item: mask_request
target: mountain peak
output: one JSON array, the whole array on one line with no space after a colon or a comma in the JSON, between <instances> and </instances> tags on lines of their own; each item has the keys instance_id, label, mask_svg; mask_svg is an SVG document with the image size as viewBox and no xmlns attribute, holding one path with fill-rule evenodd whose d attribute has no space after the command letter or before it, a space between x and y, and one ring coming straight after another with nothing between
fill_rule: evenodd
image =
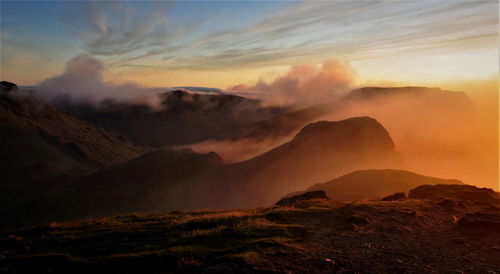
<instances>
[{"instance_id":1,"label":"mountain peak","mask_svg":"<svg viewBox=\"0 0 500 274\"><path fill-rule=\"evenodd\" d=\"M293 142L313 141L325 144L325 143L329 143L337 145L342 144L352 144L356 143L362 147L368 146L383 149L393 150L395 148L395 144L387 131L378 121L370 117L364 116L362 117L355 117L338 121L320 121L308 124L300 131L292 141Z\"/></svg>"}]
</instances>

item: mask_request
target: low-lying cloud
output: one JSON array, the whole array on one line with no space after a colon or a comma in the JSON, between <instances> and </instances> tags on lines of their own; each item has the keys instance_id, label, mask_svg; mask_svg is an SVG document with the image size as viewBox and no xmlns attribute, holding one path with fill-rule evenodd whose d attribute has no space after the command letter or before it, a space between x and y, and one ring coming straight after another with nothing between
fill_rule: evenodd
<instances>
[{"instance_id":1,"label":"low-lying cloud","mask_svg":"<svg viewBox=\"0 0 500 274\"><path fill-rule=\"evenodd\" d=\"M348 63L333 59L327 59L319 66L304 64L294 66L284 75L268 83L264 81L259 81L256 85L250 86L243 84L239 84L229 88L229 90L241 92L245 91L254 92L258 92L264 94L265 103L272 105L306 105L320 102L324 100L330 101L344 94L347 89L352 85L355 73Z\"/></svg>"},{"instance_id":2,"label":"low-lying cloud","mask_svg":"<svg viewBox=\"0 0 500 274\"><path fill-rule=\"evenodd\" d=\"M134 83L127 83L117 84L106 82L103 78L105 70L104 66L100 61L93 57L88 55L80 55L68 61L62 74L47 79L41 82L38 88L41 96L50 101L62 99L68 99L80 101L87 101L96 103L105 99L126 100L138 99L143 96L149 95L153 92Z\"/></svg>"}]
</instances>

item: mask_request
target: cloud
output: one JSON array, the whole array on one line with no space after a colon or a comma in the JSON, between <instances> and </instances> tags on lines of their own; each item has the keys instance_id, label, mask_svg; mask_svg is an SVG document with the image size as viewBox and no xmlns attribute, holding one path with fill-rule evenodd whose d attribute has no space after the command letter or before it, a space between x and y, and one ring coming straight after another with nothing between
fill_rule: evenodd
<instances>
[{"instance_id":1,"label":"cloud","mask_svg":"<svg viewBox=\"0 0 500 274\"><path fill-rule=\"evenodd\" d=\"M64 96L72 99L89 101L94 102L98 102L105 99L130 99L151 94L151 91L143 88L133 83L116 84L108 83L103 80L105 69L102 63L94 57L87 55L80 55L68 61L63 73L60 75L49 78L41 82L38 88L41 96L49 100L55 100Z\"/></svg>"},{"instance_id":2,"label":"cloud","mask_svg":"<svg viewBox=\"0 0 500 274\"><path fill-rule=\"evenodd\" d=\"M244 84L239 84L233 87L228 90L241 92L244 91L265 93L265 100L267 104L278 105L303 104L308 104L317 103L323 100L331 101L337 98L352 85L355 73L348 63L333 59L327 59L319 66L305 64L293 66L286 74L277 78L269 83L262 81L253 86L248 86Z\"/></svg>"},{"instance_id":3,"label":"cloud","mask_svg":"<svg viewBox=\"0 0 500 274\"><path fill-rule=\"evenodd\" d=\"M83 29L81 36L83 39L87 52L93 55L121 55L133 52L142 49L150 47L160 46L168 43L172 34L168 25L167 10L168 6L163 3L155 3L154 8L147 14L143 15L139 15L132 10L125 2L109 1L107 2L92 2L83 6L83 12L75 19L71 21Z\"/></svg>"},{"instance_id":4,"label":"cloud","mask_svg":"<svg viewBox=\"0 0 500 274\"><path fill-rule=\"evenodd\" d=\"M175 58L175 67L194 69L211 69L227 67L246 68L267 65L278 65L302 62L319 62L327 56L335 55L352 61L357 60L403 56L410 54L438 54L475 49L493 49L497 47L498 34L497 30L498 14L490 11L497 8L493 2L450 1L423 5L418 2L398 1L378 2L368 1L299 2L263 17L251 24L221 32L210 33L193 44L200 53L209 48L212 53L192 55L188 58Z\"/></svg>"},{"instance_id":5,"label":"cloud","mask_svg":"<svg viewBox=\"0 0 500 274\"><path fill-rule=\"evenodd\" d=\"M88 54L109 57L109 63L118 67L137 64L146 61L154 61L154 66L164 70L208 70L234 68L255 68L265 66L288 65L295 63L316 63L332 55L353 61L374 58L385 58L389 52L391 57L412 54L440 53L454 51L463 51L481 48L496 48L498 35L497 30L498 15L495 11L498 5L488 1L445 1L431 5L405 1L343 1L303 2L283 4L281 8L263 15L237 27L226 26L222 27L217 23L217 13L203 14L197 22L183 20L181 16L174 14L172 5L162 2L149 2L139 9L135 7L135 3L127 3L110 1L85 4L72 24L78 26Z\"/></svg>"}]
</instances>

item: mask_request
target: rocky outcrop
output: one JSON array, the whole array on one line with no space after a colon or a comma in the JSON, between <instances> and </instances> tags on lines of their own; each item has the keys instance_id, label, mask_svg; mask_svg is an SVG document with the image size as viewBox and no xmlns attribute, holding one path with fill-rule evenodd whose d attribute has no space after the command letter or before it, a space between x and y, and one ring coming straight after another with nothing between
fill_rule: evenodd
<instances>
[{"instance_id":1,"label":"rocky outcrop","mask_svg":"<svg viewBox=\"0 0 500 274\"><path fill-rule=\"evenodd\" d=\"M327 195L334 196L336 200L344 202L359 200L379 200L389 195L399 192L406 192L418 186L425 184L462 184L459 180L437 178L426 176L403 170L398 170L387 169L383 170L360 170L342 176L330 181L312 186L307 190L325 190Z\"/></svg>"},{"instance_id":2,"label":"rocky outcrop","mask_svg":"<svg viewBox=\"0 0 500 274\"><path fill-rule=\"evenodd\" d=\"M7 93L13 90L15 90L19 87L14 83L6 81L1 81L0 84L0 91L6 93Z\"/></svg>"},{"instance_id":3,"label":"rocky outcrop","mask_svg":"<svg viewBox=\"0 0 500 274\"><path fill-rule=\"evenodd\" d=\"M399 192L385 197L380 200L382 201L390 201L405 200L407 197L405 192Z\"/></svg>"},{"instance_id":4,"label":"rocky outcrop","mask_svg":"<svg viewBox=\"0 0 500 274\"><path fill-rule=\"evenodd\" d=\"M496 233L500 234L500 211L493 213L488 213L480 212L468 214L462 218L457 222L457 229L466 232L477 232Z\"/></svg>"},{"instance_id":5,"label":"rocky outcrop","mask_svg":"<svg viewBox=\"0 0 500 274\"><path fill-rule=\"evenodd\" d=\"M320 190L318 191L310 191L297 195L290 197L284 198L278 201L275 205L280 206L293 206L297 204L298 202L306 200L319 199L329 199L324 191Z\"/></svg>"},{"instance_id":6,"label":"rocky outcrop","mask_svg":"<svg viewBox=\"0 0 500 274\"><path fill-rule=\"evenodd\" d=\"M416 188L410 190L408 197L412 199L442 200L447 199L465 200L474 202L497 203L499 202L499 194L491 189L487 188L479 188L474 186L468 185L445 185L439 184L437 185L423 185Z\"/></svg>"}]
</instances>

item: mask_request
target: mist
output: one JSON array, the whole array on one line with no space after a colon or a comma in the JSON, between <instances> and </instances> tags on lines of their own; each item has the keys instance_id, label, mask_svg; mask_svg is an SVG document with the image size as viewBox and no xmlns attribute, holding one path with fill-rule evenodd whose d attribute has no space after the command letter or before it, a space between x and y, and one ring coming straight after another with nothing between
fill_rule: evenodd
<instances>
[{"instance_id":1,"label":"mist","mask_svg":"<svg viewBox=\"0 0 500 274\"><path fill-rule=\"evenodd\" d=\"M279 77L268 83L261 79L257 84L249 86L245 84L237 84L228 90L241 92L240 94L244 94L243 92L256 92L263 95L264 104L273 105L308 105L318 103L324 100L333 100L341 96L352 87L355 74L354 70L347 62L343 62L336 59L327 59L319 66L308 64L302 64L293 66L285 75Z\"/></svg>"},{"instance_id":2,"label":"mist","mask_svg":"<svg viewBox=\"0 0 500 274\"><path fill-rule=\"evenodd\" d=\"M239 84L227 89L242 96L259 94L262 106L286 106L292 109L301 109L305 106L314 106L316 113L298 118L292 115L273 122L273 126L265 130L270 131L284 131L277 134L271 133L260 136L248 135L237 136L224 140L208 140L186 146L198 152L206 153L214 150L228 163L240 162L254 157L290 140L306 124L320 120L340 120L356 116L369 116L376 119L388 130L396 145L396 150L404 157L404 164L398 167L437 177L460 179L466 183L498 189L498 106L497 83L488 78L464 82L446 83L447 87L463 87L471 92L454 92L437 89L415 88L410 92L367 98L355 98L347 95L354 87L356 73L347 63L334 59L328 59L318 66L302 64L291 67L289 71L270 82L260 81L254 85ZM83 100L96 103L106 99L138 102L152 106L160 105L155 94L158 90L144 88L134 83L114 84L104 80L105 66L97 59L87 54L70 59L62 74L45 80L39 85L40 95L49 100L57 100L68 97L74 100Z\"/></svg>"},{"instance_id":3,"label":"mist","mask_svg":"<svg viewBox=\"0 0 500 274\"><path fill-rule=\"evenodd\" d=\"M329 103L316 106L326 110L325 113L317 116L288 131L288 135L268 136L225 141L209 141L189 146L198 152L217 151L226 162L237 162L247 160L290 140L302 127L311 122L322 120L336 121L356 116L369 116L377 120L388 130L396 145L396 149L402 156L402 161L395 165L385 167L404 169L441 178L455 178L469 184L498 189L498 96L494 86L477 82L476 89L471 93L422 88L413 88L412 92L368 98L353 98L349 97L339 98ZM307 91L294 93L299 94L297 98L288 100L288 102L298 102ZM269 131L278 130L270 127ZM298 121L288 121L292 124Z\"/></svg>"}]
</instances>

